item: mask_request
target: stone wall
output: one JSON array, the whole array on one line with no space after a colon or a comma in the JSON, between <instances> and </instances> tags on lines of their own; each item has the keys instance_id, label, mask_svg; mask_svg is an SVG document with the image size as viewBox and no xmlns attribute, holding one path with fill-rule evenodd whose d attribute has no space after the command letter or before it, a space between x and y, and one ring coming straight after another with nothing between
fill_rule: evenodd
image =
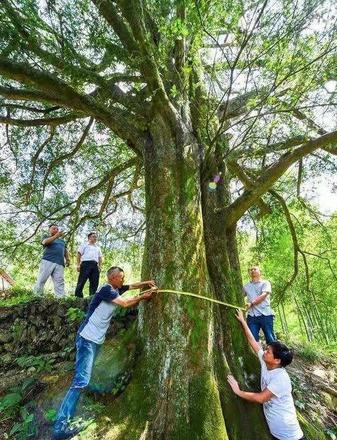
<instances>
[{"instance_id":1,"label":"stone wall","mask_svg":"<svg viewBox=\"0 0 337 440\"><path fill-rule=\"evenodd\" d=\"M3 374L7 371L20 368L18 359L29 356L38 356L56 361L71 360L74 356L74 344L77 331L88 305L88 299L73 298L62 300L51 298L38 298L18 305L6 307L0 307L0 370ZM116 334L120 329L129 327L130 323L135 319L136 310L117 310L117 315L113 320L109 330L109 334Z\"/></svg>"}]
</instances>

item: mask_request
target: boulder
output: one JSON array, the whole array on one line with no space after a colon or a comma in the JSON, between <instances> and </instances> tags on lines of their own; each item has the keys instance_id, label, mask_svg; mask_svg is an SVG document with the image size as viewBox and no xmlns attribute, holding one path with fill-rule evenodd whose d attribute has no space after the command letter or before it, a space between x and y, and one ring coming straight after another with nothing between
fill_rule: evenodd
<instances>
[{"instance_id":1,"label":"boulder","mask_svg":"<svg viewBox=\"0 0 337 440\"><path fill-rule=\"evenodd\" d=\"M117 394L121 387L125 386L131 376L131 372L133 368L136 357L136 347L133 341L135 340L135 326L132 326L126 331L116 336L109 337L102 346L96 360L90 384L90 390L100 393L108 393Z\"/></svg>"}]
</instances>

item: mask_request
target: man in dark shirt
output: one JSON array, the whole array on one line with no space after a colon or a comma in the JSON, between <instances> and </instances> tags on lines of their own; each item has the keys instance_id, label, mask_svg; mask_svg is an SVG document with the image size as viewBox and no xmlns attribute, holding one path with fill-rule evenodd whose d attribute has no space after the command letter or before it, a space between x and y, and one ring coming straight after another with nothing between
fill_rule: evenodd
<instances>
[{"instance_id":1,"label":"man in dark shirt","mask_svg":"<svg viewBox=\"0 0 337 440\"><path fill-rule=\"evenodd\" d=\"M120 267L113 266L107 272L108 283L102 286L93 297L91 302L85 319L78 330L76 341L76 361L74 378L70 387L64 398L57 415L54 427L53 436L55 440L67 439L72 437L81 431L81 427L70 429L69 424L74 416L81 393L89 384L94 363L99 350L105 339L105 335L107 331L115 309L119 306L126 308L132 307L140 303L140 301L146 301L152 298L152 292L148 292L134 297L126 298L119 295L130 289L136 289L145 287L149 287L155 292L157 289L153 280L134 283L130 285L123 285L124 279L124 272Z\"/></svg>"},{"instance_id":2,"label":"man in dark shirt","mask_svg":"<svg viewBox=\"0 0 337 440\"><path fill-rule=\"evenodd\" d=\"M62 297L65 295L64 288L64 268L65 264L69 267L69 254L67 250L65 242L62 237L63 233L56 224L49 225L49 235L43 237L42 243L44 250L40 266L37 282L34 288L34 292L37 294L43 294L44 286L50 276L53 280L55 293L57 297Z\"/></svg>"}]
</instances>

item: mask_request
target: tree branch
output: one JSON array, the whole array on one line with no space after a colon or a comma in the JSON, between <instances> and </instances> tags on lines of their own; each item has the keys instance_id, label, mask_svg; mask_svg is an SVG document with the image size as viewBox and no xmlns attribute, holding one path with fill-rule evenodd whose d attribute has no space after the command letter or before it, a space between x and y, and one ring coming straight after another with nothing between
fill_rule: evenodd
<instances>
[{"instance_id":1,"label":"tree branch","mask_svg":"<svg viewBox=\"0 0 337 440\"><path fill-rule=\"evenodd\" d=\"M123 45L129 53L130 57L133 52L137 52L138 50L137 44L125 23L112 2L107 0L92 0L93 4L97 7L101 14L114 31Z\"/></svg>"},{"instance_id":2,"label":"tree branch","mask_svg":"<svg viewBox=\"0 0 337 440\"><path fill-rule=\"evenodd\" d=\"M63 81L48 73L33 68L27 65L21 63L17 63L0 56L0 73L9 78L27 84L34 84L42 93L39 100L46 100L49 102L61 104L63 107L70 108L87 116L92 116L104 123L108 127L112 129L121 139L128 140L132 140L134 146L143 146L146 141L145 135L137 127L136 121L128 114L119 109L115 108L109 111L106 107L95 101L93 97L86 95L82 95L75 90ZM39 92L33 94L39 97Z\"/></svg>"},{"instance_id":3,"label":"tree branch","mask_svg":"<svg viewBox=\"0 0 337 440\"><path fill-rule=\"evenodd\" d=\"M298 168L297 185L297 191L296 191L298 199L300 197L301 189L302 180L303 174L303 159L300 159L299 161Z\"/></svg>"},{"instance_id":4,"label":"tree branch","mask_svg":"<svg viewBox=\"0 0 337 440\"><path fill-rule=\"evenodd\" d=\"M241 181L246 189L251 190L249 189L254 189L254 183L245 172L237 163L238 162L231 161L227 161L227 165L229 170ZM262 198L259 198L256 203L256 204L259 208L261 215L262 216L268 214L272 212L270 207L264 202Z\"/></svg>"},{"instance_id":5,"label":"tree branch","mask_svg":"<svg viewBox=\"0 0 337 440\"><path fill-rule=\"evenodd\" d=\"M72 64L67 63L64 57L60 57L50 51L47 51L42 48L40 42L42 38L41 34L37 34L38 30L35 28L33 33L31 29L28 30L18 12L11 5L8 0L3 0L2 2L7 14L18 33L14 38L18 39L20 35L22 39L21 44L23 48L27 47L29 51L37 55L40 59L42 61L53 66L62 72L69 74L73 77L82 79L86 77L90 82L94 82L99 85L104 86L104 80L101 76L97 74L94 68L96 66L87 59L84 59L86 63L91 65L92 69L85 67L83 67L77 63L76 67ZM79 54L71 47L72 58L79 58L82 65L84 56L79 56ZM67 46L69 46L69 42L67 41ZM44 26L46 27L46 23L44 22ZM55 30L52 31L55 35Z\"/></svg>"},{"instance_id":6,"label":"tree branch","mask_svg":"<svg viewBox=\"0 0 337 440\"><path fill-rule=\"evenodd\" d=\"M34 68L26 64L15 62L0 56L0 74L10 79L12 79L28 85L34 84L43 93L44 97L50 97L54 101L61 102L68 107L83 112L87 114L90 107L90 101L89 97L81 95L63 81L59 79L54 75Z\"/></svg>"},{"instance_id":7,"label":"tree branch","mask_svg":"<svg viewBox=\"0 0 337 440\"><path fill-rule=\"evenodd\" d=\"M294 268L293 273L290 278L282 289L278 297L278 302L283 302L285 294L296 278L298 274L299 270L298 253L300 252L300 248L294 224L291 218L291 215L285 201L284 201L283 197L274 190L267 191L277 200L281 207L284 213L288 226L291 236L293 244L293 266Z\"/></svg>"},{"instance_id":8,"label":"tree branch","mask_svg":"<svg viewBox=\"0 0 337 440\"><path fill-rule=\"evenodd\" d=\"M71 229L73 232L76 231L81 224L90 219L98 218L102 216L104 211L107 207L109 203L110 197L112 192L115 179L115 175L112 175L108 182L107 188L101 205L99 211L95 214L87 214L83 216L78 220L76 222L72 228Z\"/></svg>"},{"instance_id":9,"label":"tree branch","mask_svg":"<svg viewBox=\"0 0 337 440\"><path fill-rule=\"evenodd\" d=\"M0 123L12 125L25 127L40 126L46 126L46 125L55 127L75 120L84 117L83 115L80 116L74 113L58 117L51 118L31 119L18 119L7 117L0 116Z\"/></svg>"},{"instance_id":10,"label":"tree branch","mask_svg":"<svg viewBox=\"0 0 337 440\"><path fill-rule=\"evenodd\" d=\"M83 192L78 198L76 202L75 206L67 216L71 216L77 211L78 211L81 205L83 200L98 190L106 183L123 171L137 164L137 162L140 160L136 157L118 165L107 173L97 184Z\"/></svg>"},{"instance_id":11,"label":"tree branch","mask_svg":"<svg viewBox=\"0 0 337 440\"><path fill-rule=\"evenodd\" d=\"M144 211L143 209L134 204L132 198L132 194L135 189L139 188L138 182L143 165L142 163L138 163L136 166L135 172L130 186L130 192L128 196L128 199L131 206L134 210L137 210L143 213Z\"/></svg>"},{"instance_id":12,"label":"tree branch","mask_svg":"<svg viewBox=\"0 0 337 440\"><path fill-rule=\"evenodd\" d=\"M28 191L26 195L26 205L29 201L32 193L34 180L35 177L36 165L39 156L47 144L53 139L55 132L54 128L51 128L49 137L45 140L37 150L33 157L32 158L32 172L30 180L29 187Z\"/></svg>"},{"instance_id":13,"label":"tree branch","mask_svg":"<svg viewBox=\"0 0 337 440\"><path fill-rule=\"evenodd\" d=\"M319 148L322 148L333 143L337 142L337 130L315 139L311 140L294 150L286 153L275 163L266 169L256 181L253 190L245 190L242 195L237 198L232 204L227 207L223 208L226 212L227 216L227 227L232 227L253 204L267 191L290 166L303 157L313 152Z\"/></svg>"},{"instance_id":14,"label":"tree branch","mask_svg":"<svg viewBox=\"0 0 337 440\"><path fill-rule=\"evenodd\" d=\"M153 96L153 105L158 109L161 114L169 120L173 134L178 137L184 136L181 127L181 119L175 108L172 104L166 92L164 84L160 74L155 54L157 50L153 42L149 37L149 33L146 27L146 23L144 5L140 0L134 0L131 2L128 0L118 0L117 2L123 15L127 21L137 44L137 55L139 58L139 67L142 75L146 81Z\"/></svg>"},{"instance_id":15,"label":"tree branch","mask_svg":"<svg viewBox=\"0 0 337 440\"><path fill-rule=\"evenodd\" d=\"M253 90L238 96L229 100L225 103L220 104L218 111L218 115L219 121L227 120L236 117L240 116L245 113L246 113L247 109L247 105L250 100L256 98L260 96L269 96L270 90L267 86L258 90Z\"/></svg>"},{"instance_id":16,"label":"tree branch","mask_svg":"<svg viewBox=\"0 0 337 440\"><path fill-rule=\"evenodd\" d=\"M22 110L30 112L37 113L47 114L51 112L59 109L59 107L57 107L39 108L30 106L26 106L18 104L14 104L3 102L5 103L0 103L0 107L3 107L7 109Z\"/></svg>"},{"instance_id":17,"label":"tree branch","mask_svg":"<svg viewBox=\"0 0 337 440\"><path fill-rule=\"evenodd\" d=\"M298 119L306 122L309 128L315 131L320 135L328 134L326 133L328 132L321 127L313 120L311 118L301 111L297 109L293 109L295 110L291 110L292 114Z\"/></svg>"},{"instance_id":18,"label":"tree branch","mask_svg":"<svg viewBox=\"0 0 337 440\"><path fill-rule=\"evenodd\" d=\"M279 151L288 150L293 147L301 145L310 139L306 136L302 135L298 135L283 141L272 143L274 144L267 144L266 146L262 146L256 149L252 148L246 149L233 150L227 155L228 160L233 160L242 157L246 158L252 156L254 157L259 156L263 157L267 154L272 154Z\"/></svg>"},{"instance_id":19,"label":"tree branch","mask_svg":"<svg viewBox=\"0 0 337 440\"><path fill-rule=\"evenodd\" d=\"M45 190L47 179L50 173L56 166L60 165L63 161L71 158L75 156L75 155L80 149L89 133L91 127L95 119L91 118L90 119L80 139L74 148L69 152L59 156L50 162L43 179L42 190L44 194Z\"/></svg>"},{"instance_id":20,"label":"tree branch","mask_svg":"<svg viewBox=\"0 0 337 440\"><path fill-rule=\"evenodd\" d=\"M65 106L64 99L63 101L60 97L51 95L52 94L45 93L39 90L25 89L20 89L12 87L4 87L0 85L0 95L8 99L14 100L27 101L32 101L44 103L49 103L61 105L62 107ZM52 109L58 109L61 107L55 107Z\"/></svg>"},{"instance_id":21,"label":"tree branch","mask_svg":"<svg viewBox=\"0 0 337 440\"><path fill-rule=\"evenodd\" d=\"M53 210L53 211L46 215L40 212L40 218L37 224L35 220L31 225L28 226L27 230L30 230L33 225L34 229L30 235L24 239L1 248L0 251L4 251L10 249L14 249L13 252L21 245L27 242L36 235L38 231L45 221L60 221L67 217L70 217L80 210L83 201L103 187L107 183L111 182L118 174L137 164L139 160L136 156L118 165L106 173L98 183L84 191L77 199L69 202ZM76 205L71 210L62 215L55 216L57 213L71 207L72 205ZM129 191L126 191L117 196L127 195Z\"/></svg>"}]
</instances>

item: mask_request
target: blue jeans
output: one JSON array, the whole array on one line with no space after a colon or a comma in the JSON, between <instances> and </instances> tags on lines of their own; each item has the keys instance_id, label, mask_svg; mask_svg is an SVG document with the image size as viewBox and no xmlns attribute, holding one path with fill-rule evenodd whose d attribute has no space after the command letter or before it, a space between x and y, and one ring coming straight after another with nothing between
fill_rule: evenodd
<instances>
[{"instance_id":1,"label":"blue jeans","mask_svg":"<svg viewBox=\"0 0 337 440\"><path fill-rule=\"evenodd\" d=\"M76 361L74 378L69 389L62 402L57 415L54 427L54 433L63 432L67 431L70 419L74 416L79 398L82 390L88 386L90 380L95 359L100 349L100 345L86 339L78 334L76 341Z\"/></svg>"},{"instance_id":2,"label":"blue jeans","mask_svg":"<svg viewBox=\"0 0 337 440\"><path fill-rule=\"evenodd\" d=\"M263 332L267 343L268 344L276 340L273 328L273 323L274 317L273 315L263 316L265 315L257 316L253 316L247 315L247 322L248 326L254 337L257 342L259 341L259 333L261 328Z\"/></svg>"}]
</instances>

